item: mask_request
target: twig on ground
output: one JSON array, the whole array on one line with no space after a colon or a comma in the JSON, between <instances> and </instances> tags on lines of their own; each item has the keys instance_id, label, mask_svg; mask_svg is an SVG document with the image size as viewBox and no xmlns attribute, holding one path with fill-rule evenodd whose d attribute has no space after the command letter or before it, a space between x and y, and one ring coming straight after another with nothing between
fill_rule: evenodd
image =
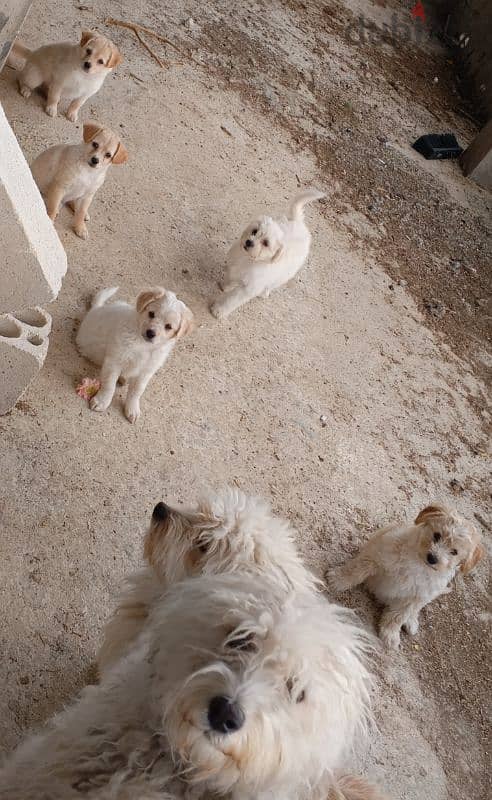
<instances>
[{"instance_id":1,"label":"twig on ground","mask_svg":"<svg viewBox=\"0 0 492 800\"><path fill-rule=\"evenodd\" d=\"M157 40L170 46L183 56L197 63L198 63L191 54L187 53L166 37L149 28L148 28L137 23L131 23L109 17L105 19L105 24L126 28L133 32L144 46L158 62L162 67L163 65L159 59L147 45L139 34L144 33L157 39Z\"/></svg>"}]
</instances>

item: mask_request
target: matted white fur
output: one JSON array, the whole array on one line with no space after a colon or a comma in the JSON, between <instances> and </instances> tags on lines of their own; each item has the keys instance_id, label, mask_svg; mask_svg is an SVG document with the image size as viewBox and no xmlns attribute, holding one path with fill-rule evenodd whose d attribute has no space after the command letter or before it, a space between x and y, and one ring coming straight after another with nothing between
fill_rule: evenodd
<instances>
[{"instance_id":1,"label":"matted white fur","mask_svg":"<svg viewBox=\"0 0 492 800\"><path fill-rule=\"evenodd\" d=\"M97 658L99 670L103 672L127 650L143 628L151 608L169 586L190 575L235 572L252 575L265 575L280 591L289 592L317 591L319 583L311 571L306 568L296 548L295 539L296 533L288 521L274 514L268 504L260 498L247 495L237 488L225 488L218 492L210 492L202 497L196 505L179 509L159 503L155 508L145 540L145 555L149 566L129 576L118 599L116 610L105 627L103 644Z\"/></svg>"},{"instance_id":2,"label":"matted white fur","mask_svg":"<svg viewBox=\"0 0 492 800\"><path fill-rule=\"evenodd\" d=\"M365 731L369 718L370 675L364 662L372 644L371 637L356 625L353 613L328 603L319 594L305 593L288 598L268 579L239 574L192 577L175 585L154 608L145 632L129 656L121 660L97 686L84 689L80 699L17 749L0 772L0 795L7 800L70 800L81 796L90 800L163 800L180 797L191 787L195 798L215 791L236 800L301 800L327 797L334 773L352 747L358 731Z\"/></svg>"},{"instance_id":3,"label":"matted white fur","mask_svg":"<svg viewBox=\"0 0 492 800\"><path fill-rule=\"evenodd\" d=\"M225 317L255 297L268 297L272 290L279 288L293 278L306 261L310 249L311 235L304 221L304 209L305 205L325 196L323 192L313 189L308 189L295 197L290 204L285 218L275 220L269 216L261 216L247 226L241 237L231 248L227 256L227 269L223 295L216 299L211 308L211 313L218 318Z\"/></svg>"},{"instance_id":4,"label":"matted white fur","mask_svg":"<svg viewBox=\"0 0 492 800\"><path fill-rule=\"evenodd\" d=\"M380 530L364 545L356 556L345 564L328 572L328 583L336 590L343 591L364 582L372 594L385 605L380 624L380 635L387 645L394 648L399 647L401 627L405 627L408 633L414 635L419 627L418 617L422 608L440 595L451 592L449 585L459 569L463 574L469 573L484 554L479 535L473 526L455 512L439 505L424 507L413 524L394 524Z\"/></svg>"}]
</instances>

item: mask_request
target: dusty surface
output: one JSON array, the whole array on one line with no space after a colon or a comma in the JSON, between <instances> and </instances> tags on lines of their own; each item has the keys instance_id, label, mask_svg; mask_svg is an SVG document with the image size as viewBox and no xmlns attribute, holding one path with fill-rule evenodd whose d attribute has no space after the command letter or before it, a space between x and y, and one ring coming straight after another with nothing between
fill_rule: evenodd
<instances>
[{"instance_id":1,"label":"dusty surface","mask_svg":"<svg viewBox=\"0 0 492 800\"><path fill-rule=\"evenodd\" d=\"M45 368L13 412L0 420L2 469L0 512L2 524L0 736L5 749L63 704L86 680L104 619L121 576L139 563L142 531L157 499L188 500L203 486L231 482L265 496L297 525L301 551L320 575L329 564L343 560L379 523L412 515L430 499L454 503L490 537L485 373L490 316L485 273L490 264L490 195L462 178L456 163L423 162L408 146L421 133L453 129L463 145L473 138L474 124L455 110L464 106L452 87L450 67L436 40L355 45L346 40L347 25L361 13L381 26L394 13L406 21L409 9L394 3L265 2L232 9L229 3L102 2L93 8L64 0L56 5L36 2L23 32L29 44L76 38L81 27L98 26L119 43L127 59L84 111L120 130L132 156L126 167L114 167L93 205L87 244L69 231L70 215L64 211L56 224L71 264L61 294L50 309L55 325ZM361 766L399 800L486 800L490 788L487 783L490 680L490 611L487 606L488 563L482 562L476 572L424 612L421 632L395 655L380 655L376 704L378 728L358 757ZM92 415L73 390L80 378L96 371L76 353L73 337L87 297L98 287L118 284L128 298L149 282L172 287L195 311L201 324L194 337L183 342L143 396L143 418L132 428L120 414L121 389L109 413ZM255 301L224 323L217 323L206 310L221 275L225 249L257 208L281 209L300 184L325 187L329 200L308 210L314 245L309 264L292 284L266 301ZM77 140L81 132L62 117L52 121L41 111L39 98L21 99L8 69L0 82L2 102L29 161L49 144ZM154 27L194 56L192 60L148 40L172 66L162 71L128 30L103 27L106 14ZM361 590L339 599L360 610L371 626L378 612Z\"/></svg>"}]
</instances>

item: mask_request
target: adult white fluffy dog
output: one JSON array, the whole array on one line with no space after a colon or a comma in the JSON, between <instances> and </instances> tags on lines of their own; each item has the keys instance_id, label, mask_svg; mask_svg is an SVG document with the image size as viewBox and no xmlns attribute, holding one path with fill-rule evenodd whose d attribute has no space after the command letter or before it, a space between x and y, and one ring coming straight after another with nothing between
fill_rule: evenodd
<instances>
[{"instance_id":1,"label":"adult white fluffy dog","mask_svg":"<svg viewBox=\"0 0 492 800\"><path fill-rule=\"evenodd\" d=\"M266 502L256 497L248 496L236 488L225 488L218 492L209 492L195 505L185 508L173 508L161 502L155 506L145 539L144 552L148 566L129 576L118 599L116 610L105 627L103 643L96 660L101 674L119 659L129 648L145 626L150 610L169 586L188 576L200 574L221 574L226 572L265 576L282 592L313 592L321 586L311 571L306 568L296 548L295 539L296 533L289 522L274 514Z\"/></svg>"},{"instance_id":2,"label":"adult white fluffy dog","mask_svg":"<svg viewBox=\"0 0 492 800\"><path fill-rule=\"evenodd\" d=\"M124 409L126 418L133 424L140 416L140 399L148 383L157 370L164 364L175 346L176 340L193 330L193 313L175 294L160 287L148 288L139 294L134 305L120 301L106 305L107 301L118 291L118 286L99 291L94 298L90 309L81 323L76 339L79 349L84 356L102 367L100 377L101 387L90 403L91 410L104 412L111 403L118 380L129 383Z\"/></svg>"},{"instance_id":3,"label":"adult white fluffy dog","mask_svg":"<svg viewBox=\"0 0 492 800\"><path fill-rule=\"evenodd\" d=\"M52 720L47 728L21 745L0 771L0 796L6 800L71 800L82 797L92 800L161 800L186 796L190 788L196 798L215 792L236 800L326 800L334 780L332 773L340 767L357 734L367 728L371 677L364 662L372 640L355 622L351 612L330 604L319 595L308 593L287 598L269 579L236 574L195 577L176 584L154 609L145 633L130 655L119 661L98 686L86 687L79 700ZM351 797L337 788L335 797Z\"/></svg>"},{"instance_id":4,"label":"adult white fluffy dog","mask_svg":"<svg viewBox=\"0 0 492 800\"><path fill-rule=\"evenodd\" d=\"M225 293L215 301L211 307L212 314L217 317L225 317L250 300L256 297L268 297L271 291L280 287L293 278L306 261L310 249L311 235L304 221L304 207L309 203L324 197L324 193L314 189L309 189L297 195L290 204L285 218L275 220L269 216L262 216L250 223L240 238L231 248L227 257L227 273L223 288Z\"/></svg>"}]
</instances>

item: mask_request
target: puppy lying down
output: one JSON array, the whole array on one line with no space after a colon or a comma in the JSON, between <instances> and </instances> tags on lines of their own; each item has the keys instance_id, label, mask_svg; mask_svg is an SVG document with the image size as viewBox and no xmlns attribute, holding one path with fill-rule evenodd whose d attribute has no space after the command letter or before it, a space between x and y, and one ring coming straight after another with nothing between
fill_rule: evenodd
<instances>
[{"instance_id":1,"label":"puppy lying down","mask_svg":"<svg viewBox=\"0 0 492 800\"><path fill-rule=\"evenodd\" d=\"M177 341L193 329L193 313L174 293L159 287L144 290L138 296L134 305L120 301L107 305L107 301L117 292L118 286L102 290L96 294L91 307L81 324L76 339L80 352L88 359L101 366L100 389L90 402L91 409L98 412L105 411L111 403L118 381L128 383L128 390L124 407L125 416L132 424L140 416L140 399L149 381L170 355Z\"/></svg>"},{"instance_id":2,"label":"puppy lying down","mask_svg":"<svg viewBox=\"0 0 492 800\"><path fill-rule=\"evenodd\" d=\"M344 565L330 570L327 577L332 588L338 591L344 591L364 582L375 598L385 605L380 624L380 635L388 646L395 648L399 647L401 626L414 636L419 626L418 617L421 609L440 595L451 592L449 585L458 570L464 574L469 573L485 553L475 528L456 513L440 505L425 507L418 515L413 524L394 524L380 530L363 546L358 554Z\"/></svg>"},{"instance_id":3,"label":"puppy lying down","mask_svg":"<svg viewBox=\"0 0 492 800\"><path fill-rule=\"evenodd\" d=\"M81 238L85 239L89 236L86 221L90 220L88 210L95 194L105 181L107 170L113 164L117 165L125 163L128 158L128 154L118 135L109 129L94 123L86 123L83 127L83 142L76 145L56 145L41 153L30 166L35 181L45 201L49 218L55 220L62 205L67 204L74 213L74 231Z\"/></svg>"},{"instance_id":4,"label":"puppy lying down","mask_svg":"<svg viewBox=\"0 0 492 800\"><path fill-rule=\"evenodd\" d=\"M247 227L240 238L231 248L227 257L227 271L223 287L224 293L221 297L217 298L211 307L211 313L218 318L225 317L255 297L268 297L271 291L280 287L293 278L306 261L310 249L311 235L304 221L304 207L309 203L324 197L324 193L313 189L309 189L297 195L290 204L285 218L275 220L269 216L261 216Z\"/></svg>"}]
</instances>

